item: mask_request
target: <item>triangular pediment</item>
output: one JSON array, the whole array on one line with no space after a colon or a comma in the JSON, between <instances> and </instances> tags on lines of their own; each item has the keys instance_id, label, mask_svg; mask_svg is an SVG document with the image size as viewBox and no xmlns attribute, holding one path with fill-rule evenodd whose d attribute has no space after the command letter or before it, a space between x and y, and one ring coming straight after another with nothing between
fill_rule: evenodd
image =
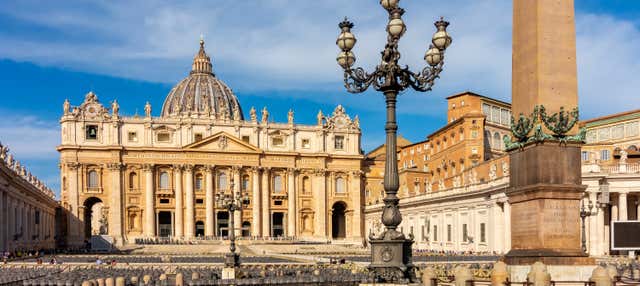
<instances>
[{"instance_id":1,"label":"triangular pediment","mask_svg":"<svg viewBox=\"0 0 640 286\"><path fill-rule=\"evenodd\" d=\"M228 133L222 131L196 142L187 145L182 148L186 150L201 151L211 151L234 152L249 152L253 153L262 151L259 148L251 144L247 143Z\"/></svg>"}]
</instances>

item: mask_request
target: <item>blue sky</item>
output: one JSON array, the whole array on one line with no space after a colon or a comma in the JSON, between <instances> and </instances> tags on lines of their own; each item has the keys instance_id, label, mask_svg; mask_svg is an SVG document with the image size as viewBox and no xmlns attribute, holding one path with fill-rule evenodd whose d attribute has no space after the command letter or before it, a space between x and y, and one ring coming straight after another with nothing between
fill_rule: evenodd
<instances>
[{"instance_id":1,"label":"blue sky","mask_svg":"<svg viewBox=\"0 0 640 286\"><path fill-rule=\"evenodd\" d=\"M93 90L104 104L117 98L123 114L142 113L145 102L150 100L156 116L171 86L187 75L200 35L204 35L216 74L236 92L245 111L266 106L276 121L285 121L287 110L293 107L298 123L313 123L318 109L329 112L338 104L343 104L349 114L360 116L363 133L363 149L368 150L384 142L384 114L382 97L372 92L355 95L343 91L341 69L335 64L337 24L346 14L355 24L357 65L371 69L377 61L385 40L386 13L375 0L355 0L297 1L291 0L229 1L38 1L4 1L0 8L0 83L3 93L0 105L0 141L9 145L16 157L27 165L31 171L55 189L59 186L58 155L54 148L59 142L58 121L64 99L68 97L73 105L80 104L86 91ZM409 30L400 43L402 61L417 70L425 64L422 58L433 31L432 22L441 15L451 22L449 30L455 40L447 53L445 68L432 93L405 92L401 97L398 106L400 133L413 141L419 141L445 123L445 96L468 90L510 102L511 68L511 0L456 0L446 1L404 0L400 3L407 11L404 18ZM640 69L640 0L576 0L576 19L580 107L583 119L640 108L637 92L640 88L637 74Z\"/></svg>"}]
</instances>

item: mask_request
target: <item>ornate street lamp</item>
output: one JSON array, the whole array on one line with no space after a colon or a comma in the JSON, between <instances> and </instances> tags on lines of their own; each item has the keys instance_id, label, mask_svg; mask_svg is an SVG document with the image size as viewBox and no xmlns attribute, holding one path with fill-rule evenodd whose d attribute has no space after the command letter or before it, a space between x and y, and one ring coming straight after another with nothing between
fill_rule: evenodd
<instances>
[{"instance_id":1,"label":"ornate street lamp","mask_svg":"<svg viewBox=\"0 0 640 286\"><path fill-rule=\"evenodd\" d=\"M588 208L589 209L585 209L585 207L584 202L582 202L579 215L580 215L582 222L582 227L581 229L582 233L582 237L581 242L582 252L585 253L587 252L586 243L586 232L585 227L586 229L585 221L586 217L594 215L598 214L597 213L597 208L595 211L593 208L593 202L589 199Z\"/></svg>"},{"instance_id":2,"label":"ornate street lamp","mask_svg":"<svg viewBox=\"0 0 640 286\"><path fill-rule=\"evenodd\" d=\"M230 252L226 254L225 267L234 268L240 266L239 255L236 251L235 239L234 212L236 211L240 211L249 204L249 197L248 193L241 194L240 191L233 193L234 185L234 181L232 177L229 186L231 193L227 193L223 190L220 190L215 196L216 201L219 206L228 210L229 214L229 230Z\"/></svg>"},{"instance_id":3,"label":"ornate street lamp","mask_svg":"<svg viewBox=\"0 0 640 286\"><path fill-rule=\"evenodd\" d=\"M339 24L341 32L336 42L341 51L337 57L337 62L344 70L344 83L347 90L352 93L362 93L370 86L384 94L386 101L386 156L384 180L384 187L386 196L383 200L385 204L382 214L382 222L387 229L379 236L369 235L372 253L372 262L369 267L377 282L412 282L416 280L411 257L411 246L413 242L413 235L409 234L408 238L396 229L402 220L398 205L399 199L396 194L399 187L396 147L397 128L396 119L396 107L397 95L410 87L416 91L425 92L431 90L442 69L444 62L444 52L451 43L451 37L447 34L446 29L449 23L441 19L434 23L437 29L424 56L427 66L418 73L411 72L408 67L399 65L400 54L398 50L398 42L406 31L406 27L402 19L404 10L398 6L399 0L381 0L380 4L386 9L389 15L389 21L387 27L387 43L381 54L381 62L372 73L367 73L362 67L352 68L356 59L352 50L356 42L356 37L350 32L354 25L346 19Z\"/></svg>"}]
</instances>

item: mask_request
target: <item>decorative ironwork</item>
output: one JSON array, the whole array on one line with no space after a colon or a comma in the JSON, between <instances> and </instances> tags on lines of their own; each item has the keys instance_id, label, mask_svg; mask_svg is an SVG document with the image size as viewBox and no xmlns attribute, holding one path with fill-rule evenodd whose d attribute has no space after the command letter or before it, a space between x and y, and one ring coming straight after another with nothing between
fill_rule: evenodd
<instances>
[{"instance_id":1,"label":"decorative ironwork","mask_svg":"<svg viewBox=\"0 0 640 286\"><path fill-rule=\"evenodd\" d=\"M516 121L512 115L511 120L511 131L515 141L508 137L504 138L505 147L507 151L520 148L529 143L540 143L546 141L556 141L561 144L574 143L584 143L586 138L586 129L582 127L576 135L569 135L566 133L573 129L579 120L579 112L577 107L570 112L566 112L562 106L559 112L549 115L547 114L546 109L543 105L536 105L533 111L528 117L521 113ZM548 135L544 130L543 126L553 133Z\"/></svg>"},{"instance_id":2,"label":"decorative ironwork","mask_svg":"<svg viewBox=\"0 0 640 286\"><path fill-rule=\"evenodd\" d=\"M226 254L225 265L227 267L235 268L240 266L239 254L236 253L235 234L235 225L234 212L239 211L241 212L243 208L249 205L249 197L248 193L241 194L240 191L234 192L234 186L235 186L233 177L232 176L229 186L231 193L227 193L223 190L216 194L215 197L217 205L228 210L229 214L229 230L230 252Z\"/></svg>"},{"instance_id":3,"label":"decorative ironwork","mask_svg":"<svg viewBox=\"0 0 640 286\"><path fill-rule=\"evenodd\" d=\"M412 72L407 65L402 66L398 62L401 57L397 44L407 29L401 17L405 11L397 5L400 0L383 0L379 3L388 11L387 42L384 49L381 53L381 61L371 73L360 67L351 68L355 61L355 56L352 51L357 40L350 30L355 26L345 18L339 25L341 32L336 42L341 51L337 57L337 62L344 70L344 85L348 92L355 93L365 92L370 86L384 94L386 101L386 155L384 185L386 196L383 200L385 205L382 214L381 220L386 228L383 233L377 236L372 233L369 235L372 251L372 262L369 266L372 276L376 282L415 282L415 278L411 256L411 246L414 242L412 234L408 238L401 232L397 231L397 227L402 221L402 217L398 207L399 199L397 195L399 183L396 147L397 141L396 104L398 94L407 89L411 89L421 92L430 91L442 70L444 63L444 52L451 43L451 37L447 34L446 29L449 23L441 19L434 23L437 29L433 36L431 43L424 57L428 65L418 72Z\"/></svg>"}]
</instances>

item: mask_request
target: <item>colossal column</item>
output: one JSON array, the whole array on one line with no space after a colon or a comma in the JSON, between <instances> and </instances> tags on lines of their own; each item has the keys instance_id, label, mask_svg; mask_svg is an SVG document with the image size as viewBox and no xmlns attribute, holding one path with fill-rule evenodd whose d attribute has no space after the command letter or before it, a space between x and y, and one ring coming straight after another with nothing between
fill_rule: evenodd
<instances>
[{"instance_id":1,"label":"colossal column","mask_svg":"<svg viewBox=\"0 0 640 286\"><path fill-rule=\"evenodd\" d=\"M143 165L143 170L145 177L145 207L144 211L145 215L145 223L143 227L145 236L150 237L155 236L155 206L154 185L153 181L154 169L154 165L150 164Z\"/></svg>"},{"instance_id":2,"label":"colossal column","mask_svg":"<svg viewBox=\"0 0 640 286\"><path fill-rule=\"evenodd\" d=\"M174 232L176 237L182 238L184 234L183 221L184 221L183 214L183 202L182 179L182 165L174 165L173 168L174 173L175 197L175 208L174 213L175 217L174 218L175 228Z\"/></svg>"},{"instance_id":3,"label":"colossal column","mask_svg":"<svg viewBox=\"0 0 640 286\"><path fill-rule=\"evenodd\" d=\"M241 167L239 166L233 166L232 169L234 184L232 192L234 192L232 194L234 197L238 195L242 196L242 195L240 191L241 184L240 175ZM236 237L237 237L241 236L242 232L242 211L237 209L234 213L234 222L235 220L234 231Z\"/></svg>"},{"instance_id":4,"label":"colossal column","mask_svg":"<svg viewBox=\"0 0 640 286\"><path fill-rule=\"evenodd\" d=\"M66 163L68 187L67 191L68 197L68 206L67 225L68 235L67 239L70 246L79 246L82 241L80 233L81 231L80 227L79 206L78 169L80 168L80 164L74 162Z\"/></svg>"},{"instance_id":5,"label":"colossal column","mask_svg":"<svg viewBox=\"0 0 640 286\"><path fill-rule=\"evenodd\" d=\"M270 211L270 194L271 196L270 189L270 168L266 167L263 169L262 182L262 237L267 237L271 236L271 229L270 222L271 224Z\"/></svg>"},{"instance_id":6,"label":"colossal column","mask_svg":"<svg viewBox=\"0 0 640 286\"><path fill-rule=\"evenodd\" d=\"M296 225L297 221L296 217L296 205L297 201L295 189L295 169L289 168L287 177L288 179L287 185L288 201L288 215L287 220L288 224L287 228L288 236L291 237L296 237Z\"/></svg>"},{"instance_id":7,"label":"colossal column","mask_svg":"<svg viewBox=\"0 0 640 286\"><path fill-rule=\"evenodd\" d=\"M351 172L351 178L350 182L351 184L349 191L352 198L353 203L352 207L353 211L354 209L352 223L351 232L352 238L360 240L364 236L363 227L363 220L361 219L363 214L362 209L362 201L363 195L361 185L361 176L362 174L360 170L356 170Z\"/></svg>"},{"instance_id":8,"label":"colossal column","mask_svg":"<svg viewBox=\"0 0 640 286\"><path fill-rule=\"evenodd\" d=\"M3 189L0 189L0 251L3 251L8 248L6 246L7 237L10 227L6 221L7 217L7 212L8 206L5 206L4 191Z\"/></svg>"},{"instance_id":9,"label":"colossal column","mask_svg":"<svg viewBox=\"0 0 640 286\"><path fill-rule=\"evenodd\" d=\"M188 239L193 238L195 234L194 211L194 200L193 177L193 165L185 165L185 175L186 179L185 184L186 191L185 192L186 197L185 202L186 206L185 219L185 237Z\"/></svg>"},{"instance_id":10,"label":"colossal column","mask_svg":"<svg viewBox=\"0 0 640 286\"><path fill-rule=\"evenodd\" d=\"M505 234L504 241L504 253L507 253L510 249L511 251L511 216L512 212L511 211L511 207L509 201L505 201L503 205L504 225L504 236Z\"/></svg>"},{"instance_id":11,"label":"colossal column","mask_svg":"<svg viewBox=\"0 0 640 286\"><path fill-rule=\"evenodd\" d=\"M577 85L574 5L572 0L514 0L513 5L512 107L515 120L511 129L514 143L506 144L510 157L510 187L507 194L511 208L511 249L505 259L508 264L530 264L536 261L541 261L546 264L593 264L581 250L581 223L579 215L580 202L586 187L581 183L580 154L584 138L583 131L578 134Z\"/></svg>"},{"instance_id":12,"label":"colossal column","mask_svg":"<svg viewBox=\"0 0 640 286\"><path fill-rule=\"evenodd\" d=\"M205 178L206 182L205 205L206 212L205 217L205 236L210 236L208 237L214 236L214 189L213 174L215 170L215 166L207 166L205 170L206 173Z\"/></svg>"},{"instance_id":13,"label":"colossal column","mask_svg":"<svg viewBox=\"0 0 640 286\"><path fill-rule=\"evenodd\" d=\"M326 171L323 169L319 169L315 171L315 179L316 183L313 185L318 186L312 190L314 190L314 197L315 205L314 212L315 222L314 227L315 225L314 235L317 237L326 238L326 218L327 214L326 199L326 179L325 175Z\"/></svg>"},{"instance_id":14,"label":"colossal column","mask_svg":"<svg viewBox=\"0 0 640 286\"><path fill-rule=\"evenodd\" d=\"M251 202L252 206L252 236L261 236L260 211L261 201L260 196L259 167L252 167L252 198Z\"/></svg>"},{"instance_id":15,"label":"colossal column","mask_svg":"<svg viewBox=\"0 0 640 286\"><path fill-rule=\"evenodd\" d=\"M625 221L628 219L627 200L627 193L625 192L620 192L618 198L618 209L619 213L618 218L621 221Z\"/></svg>"},{"instance_id":16,"label":"colossal column","mask_svg":"<svg viewBox=\"0 0 640 286\"><path fill-rule=\"evenodd\" d=\"M108 230L110 234L115 240L115 244L119 246L123 245L122 224L122 184L121 186L122 178L122 169L123 165L120 163L112 163L107 165L110 173L111 182L109 215L110 213L110 221Z\"/></svg>"}]
</instances>

